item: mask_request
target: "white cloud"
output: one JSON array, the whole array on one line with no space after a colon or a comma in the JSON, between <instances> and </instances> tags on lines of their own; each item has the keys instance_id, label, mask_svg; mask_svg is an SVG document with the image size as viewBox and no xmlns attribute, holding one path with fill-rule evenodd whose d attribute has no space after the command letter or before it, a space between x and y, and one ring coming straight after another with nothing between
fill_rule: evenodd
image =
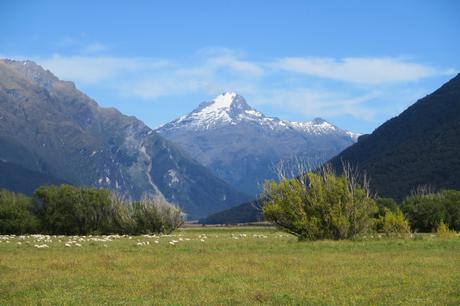
<instances>
[{"instance_id":1,"label":"white cloud","mask_svg":"<svg viewBox=\"0 0 460 306\"><path fill-rule=\"evenodd\" d=\"M98 42L95 42L87 45L83 48L83 52L88 53L96 53L104 51L108 49L106 45L103 44Z\"/></svg>"},{"instance_id":2,"label":"white cloud","mask_svg":"<svg viewBox=\"0 0 460 306\"><path fill-rule=\"evenodd\" d=\"M263 95L256 96L254 100L256 104L269 104L289 109L289 110L309 116L318 117L332 117L340 115L349 115L363 119L363 120L372 121L379 110L365 105L369 102L381 96L381 93L375 91L364 94L351 96L346 94L323 90L303 88L298 88L289 90L281 89L269 90L265 91Z\"/></svg>"},{"instance_id":3,"label":"white cloud","mask_svg":"<svg viewBox=\"0 0 460 306\"><path fill-rule=\"evenodd\" d=\"M247 91L254 90L253 83L263 76L264 70L256 63L243 60L227 51L207 57L197 56L187 63L181 63L167 59L118 57L102 56L71 56L55 55L49 58L34 58L37 62L54 73L61 79L74 81L78 83L94 85L113 83L117 83L115 90L120 91L123 96L133 96L145 99L155 99L159 97L190 93L202 91L213 94L228 90Z\"/></svg>"},{"instance_id":4,"label":"white cloud","mask_svg":"<svg viewBox=\"0 0 460 306\"><path fill-rule=\"evenodd\" d=\"M86 54L91 54L103 52L109 50L108 46L98 41L93 41L89 40L89 38L84 32L79 35L73 36L64 36L57 40L56 45L57 49L66 50L71 50Z\"/></svg>"},{"instance_id":5,"label":"white cloud","mask_svg":"<svg viewBox=\"0 0 460 306\"><path fill-rule=\"evenodd\" d=\"M55 55L49 58L37 58L36 61L44 67L52 72L62 79L85 83L98 83L119 77L126 73L136 73L152 71L169 66L168 62L164 60L160 60L144 58L129 58L102 56L95 57L89 56L67 56Z\"/></svg>"},{"instance_id":6,"label":"white cloud","mask_svg":"<svg viewBox=\"0 0 460 306\"><path fill-rule=\"evenodd\" d=\"M236 91L251 97L250 103L272 105L309 116L318 116L331 117L345 115L350 115L363 120L375 120L377 112L384 111L393 114L383 100L392 101L403 91L403 87L409 88L406 82L447 74L454 74L453 69L449 71L423 64L406 61L400 58L348 58L342 59L324 58L290 57L265 61L248 60L243 54L226 49L204 49L184 59L155 58L145 57L129 57L77 55L72 56L54 55L48 58L32 58L62 79L109 90L129 100L135 98L153 101L159 98L190 94L213 95L229 90ZM95 51L103 46L93 45ZM343 82L338 84L329 80ZM405 106L408 102L400 103Z\"/></svg>"},{"instance_id":7,"label":"white cloud","mask_svg":"<svg viewBox=\"0 0 460 306\"><path fill-rule=\"evenodd\" d=\"M288 57L277 60L272 66L276 69L324 78L354 83L373 85L414 81L435 75L449 73L449 71L441 71L432 67L427 65L410 62L397 58L381 57L383 58L346 58L342 59L324 58L316 58Z\"/></svg>"}]
</instances>

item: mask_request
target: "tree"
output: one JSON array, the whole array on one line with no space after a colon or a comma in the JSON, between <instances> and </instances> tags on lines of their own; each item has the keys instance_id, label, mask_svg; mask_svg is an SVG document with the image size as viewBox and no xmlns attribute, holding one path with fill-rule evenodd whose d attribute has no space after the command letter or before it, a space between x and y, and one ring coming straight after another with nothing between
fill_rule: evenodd
<instances>
[{"instance_id":1,"label":"tree","mask_svg":"<svg viewBox=\"0 0 460 306\"><path fill-rule=\"evenodd\" d=\"M34 205L38 215L42 222L44 230L49 233L54 234L82 235L92 233L96 233L109 230L110 224L110 214L111 204L109 191L101 189L86 187L77 187L69 185L61 185L59 186L42 186L35 191L33 196L34 200Z\"/></svg>"},{"instance_id":2,"label":"tree","mask_svg":"<svg viewBox=\"0 0 460 306\"><path fill-rule=\"evenodd\" d=\"M417 192L405 199L402 204L402 208L410 222L413 229L417 231L428 232L436 231L442 221L451 229L459 231L460 229L460 192L453 190L444 190L437 193Z\"/></svg>"},{"instance_id":3,"label":"tree","mask_svg":"<svg viewBox=\"0 0 460 306\"><path fill-rule=\"evenodd\" d=\"M63 235L110 234L170 233L182 225L184 221L184 215L180 209L160 197L151 198L147 197L140 201L128 201L115 194L111 194L108 190L86 187L79 187L68 185L55 186L51 185L38 187L31 198L0 189L0 234L17 234L41 232L50 234Z\"/></svg>"},{"instance_id":4,"label":"tree","mask_svg":"<svg viewBox=\"0 0 460 306\"><path fill-rule=\"evenodd\" d=\"M378 208L378 211L376 215L377 218L386 214L386 211L387 209L395 213L398 211L399 207L397 203L394 199L390 198L380 198L380 197L376 199L376 203Z\"/></svg>"},{"instance_id":5,"label":"tree","mask_svg":"<svg viewBox=\"0 0 460 306\"><path fill-rule=\"evenodd\" d=\"M0 189L0 234L15 234L36 233L39 229L39 221L31 212L31 199L24 195L14 193L4 189Z\"/></svg>"},{"instance_id":6,"label":"tree","mask_svg":"<svg viewBox=\"0 0 460 306\"><path fill-rule=\"evenodd\" d=\"M313 240L318 239L346 239L369 231L372 226L372 215L378 210L375 202L371 197L365 177L363 179L363 184L358 183L358 173L344 166L344 172L341 176L337 176L327 167L323 167L318 173L311 172L293 179L281 179L279 183L272 181L265 182L264 191L262 198L264 203L263 210L264 217L282 229L297 236L300 240L307 239Z\"/></svg>"}]
</instances>

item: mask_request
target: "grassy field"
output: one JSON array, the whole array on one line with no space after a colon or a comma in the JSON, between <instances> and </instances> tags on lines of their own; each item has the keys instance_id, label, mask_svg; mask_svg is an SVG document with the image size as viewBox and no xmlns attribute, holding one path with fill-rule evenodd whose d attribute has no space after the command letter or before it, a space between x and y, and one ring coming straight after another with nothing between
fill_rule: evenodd
<instances>
[{"instance_id":1,"label":"grassy field","mask_svg":"<svg viewBox=\"0 0 460 306\"><path fill-rule=\"evenodd\" d=\"M444 240L429 234L410 239L367 238L359 241L341 241L297 242L295 238L268 228L191 228L178 231L173 236L101 237L0 237L0 305L60 304L71 305L94 304L127 305L231 305L236 304L309 305L359 304L412 305L460 305L460 237Z\"/></svg>"}]
</instances>

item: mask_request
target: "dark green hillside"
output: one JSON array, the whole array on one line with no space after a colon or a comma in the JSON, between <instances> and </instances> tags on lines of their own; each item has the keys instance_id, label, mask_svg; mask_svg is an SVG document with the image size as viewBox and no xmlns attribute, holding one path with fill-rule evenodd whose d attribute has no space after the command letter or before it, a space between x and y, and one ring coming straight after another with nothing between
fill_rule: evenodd
<instances>
[{"instance_id":1,"label":"dark green hillside","mask_svg":"<svg viewBox=\"0 0 460 306\"><path fill-rule=\"evenodd\" d=\"M262 221L263 219L261 210L257 208L261 205L256 202L248 202L226 210L212 214L205 218L200 220L200 223L205 224L233 224L246 223L258 221Z\"/></svg>"},{"instance_id":2,"label":"dark green hillside","mask_svg":"<svg viewBox=\"0 0 460 306\"><path fill-rule=\"evenodd\" d=\"M27 169L19 165L2 161L0 161L0 188L8 189L13 191L30 195L32 194L34 190L40 186L47 184L52 184L56 185L65 183L66 182L48 173L39 172Z\"/></svg>"},{"instance_id":3,"label":"dark green hillside","mask_svg":"<svg viewBox=\"0 0 460 306\"><path fill-rule=\"evenodd\" d=\"M454 189L460 189L460 75L457 76L429 95L419 100L398 116L387 121L371 134L359 139L358 143L346 149L331 161L338 171L341 167L342 162L347 162L358 167L361 171L365 171L371 179L371 188L381 196L401 199L413 189L420 185L429 185L435 189L445 188Z\"/></svg>"}]
</instances>

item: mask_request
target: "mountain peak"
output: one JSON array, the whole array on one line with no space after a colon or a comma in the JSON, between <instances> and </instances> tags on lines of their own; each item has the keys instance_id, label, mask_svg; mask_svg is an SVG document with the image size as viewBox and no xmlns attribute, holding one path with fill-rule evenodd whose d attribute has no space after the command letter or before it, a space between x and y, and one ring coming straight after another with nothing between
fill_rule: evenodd
<instances>
[{"instance_id":1,"label":"mountain peak","mask_svg":"<svg viewBox=\"0 0 460 306\"><path fill-rule=\"evenodd\" d=\"M251 108L243 97L235 92L225 92L216 97L210 102L206 103L206 107L209 111L222 110L227 110L233 114L243 111L252 109Z\"/></svg>"},{"instance_id":2,"label":"mountain peak","mask_svg":"<svg viewBox=\"0 0 460 306\"><path fill-rule=\"evenodd\" d=\"M329 123L324 119L319 117L317 117L313 119L312 122L313 124L317 125L325 123Z\"/></svg>"},{"instance_id":3,"label":"mountain peak","mask_svg":"<svg viewBox=\"0 0 460 306\"><path fill-rule=\"evenodd\" d=\"M213 126L224 124L234 124L249 114L253 113L259 116L264 116L250 107L242 96L234 92L224 92L210 101L201 103L198 107L186 116L181 117L172 122L174 124L178 124L177 123L189 125L194 128L202 128L207 129Z\"/></svg>"},{"instance_id":4,"label":"mountain peak","mask_svg":"<svg viewBox=\"0 0 460 306\"><path fill-rule=\"evenodd\" d=\"M5 65L18 73L29 80L42 87L49 88L52 83L60 80L54 75L54 74L37 64L33 61L29 60L18 60L4 59L0 59L0 63Z\"/></svg>"},{"instance_id":5,"label":"mountain peak","mask_svg":"<svg viewBox=\"0 0 460 306\"><path fill-rule=\"evenodd\" d=\"M210 101L201 103L197 108L187 115L181 117L158 128L157 131L164 134L173 133L172 131L181 129L197 131L198 130L208 130L217 127L222 127L237 128L238 126L245 125L257 126L268 131L284 133L287 130L299 132L304 135L321 135L332 134L341 135L354 141L360 135L340 129L325 120L321 118L316 118L312 121L303 122L299 122L284 120L274 117L267 117L262 113L252 108L243 97L235 92L224 92Z\"/></svg>"}]
</instances>

